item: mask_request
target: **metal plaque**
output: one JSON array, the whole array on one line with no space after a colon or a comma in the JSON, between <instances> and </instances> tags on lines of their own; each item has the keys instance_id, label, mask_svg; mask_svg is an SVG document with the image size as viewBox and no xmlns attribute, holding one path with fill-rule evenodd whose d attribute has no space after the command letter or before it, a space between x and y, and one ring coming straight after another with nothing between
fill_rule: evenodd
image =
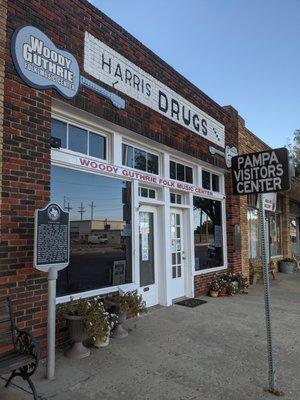
<instances>
[{"instance_id":1,"label":"metal plaque","mask_svg":"<svg viewBox=\"0 0 300 400\"><path fill-rule=\"evenodd\" d=\"M54 267L59 271L69 265L70 241L69 213L62 210L62 209L57 203L50 203L45 209L36 210L35 217L35 234L34 257L34 266L39 270L46 272L51 268Z\"/></svg>"}]
</instances>

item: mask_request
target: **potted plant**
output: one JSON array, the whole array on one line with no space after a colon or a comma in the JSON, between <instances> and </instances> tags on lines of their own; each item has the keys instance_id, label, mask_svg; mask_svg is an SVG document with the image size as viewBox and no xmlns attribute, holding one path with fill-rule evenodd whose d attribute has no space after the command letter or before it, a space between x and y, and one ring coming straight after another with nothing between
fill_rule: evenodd
<instances>
[{"instance_id":1,"label":"potted plant","mask_svg":"<svg viewBox=\"0 0 300 400\"><path fill-rule=\"evenodd\" d=\"M107 300L108 308L111 315L117 315L117 322L114 327L112 331L112 337L121 339L127 337L128 333L122 325L125 323L128 314L136 316L146 311L146 303L142 300L142 296L138 294L137 290L133 291L126 292L126 293L121 290L120 289L118 294L111 297Z\"/></svg>"},{"instance_id":2,"label":"potted plant","mask_svg":"<svg viewBox=\"0 0 300 400\"><path fill-rule=\"evenodd\" d=\"M126 312L131 315L136 317L141 315L142 314L147 312L146 306L146 302L143 300L142 295L138 294L138 290L132 290L134 291L130 291L123 294L123 298L127 305L128 311Z\"/></svg>"},{"instance_id":3,"label":"potted plant","mask_svg":"<svg viewBox=\"0 0 300 400\"><path fill-rule=\"evenodd\" d=\"M294 260L291 258L285 258L280 261L280 272L283 273L292 273L294 272L295 264Z\"/></svg>"},{"instance_id":4,"label":"potted plant","mask_svg":"<svg viewBox=\"0 0 300 400\"><path fill-rule=\"evenodd\" d=\"M218 297L219 293L221 290L220 281L219 283L219 279L215 274L213 278L213 279L210 285L210 296L215 298Z\"/></svg>"},{"instance_id":5,"label":"potted plant","mask_svg":"<svg viewBox=\"0 0 300 400\"><path fill-rule=\"evenodd\" d=\"M84 299L74 300L71 297L71 301L61 306L61 311L68 324L70 338L73 343L73 345L65 352L65 356L74 359L80 359L86 357L90 355L90 350L84 346L82 342L87 339L86 318L88 307L87 301Z\"/></svg>"},{"instance_id":6,"label":"potted plant","mask_svg":"<svg viewBox=\"0 0 300 400\"><path fill-rule=\"evenodd\" d=\"M93 342L94 346L98 348L107 346L109 344L110 336L111 329L113 328L117 321L116 315L110 315L108 311L106 310L103 302L100 297L89 300L90 304L87 317L87 330L88 336Z\"/></svg>"}]
</instances>

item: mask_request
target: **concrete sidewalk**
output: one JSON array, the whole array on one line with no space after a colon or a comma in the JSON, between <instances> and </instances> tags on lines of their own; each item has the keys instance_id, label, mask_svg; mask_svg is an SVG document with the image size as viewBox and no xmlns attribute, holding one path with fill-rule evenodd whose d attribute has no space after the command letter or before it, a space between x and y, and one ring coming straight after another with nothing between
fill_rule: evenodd
<instances>
[{"instance_id":1,"label":"concrete sidewalk","mask_svg":"<svg viewBox=\"0 0 300 400\"><path fill-rule=\"evenodd\" d=\"M267 368L265 323L263 293L263 286L259 283L255 288L251 288L248 295L239 295L223 298L205 298L208 303L192 309L177 305L167 308L155 309L138 320L128 321L127 326L131 331L127 339L113 340L107 348L92 351L90 358L72 363L59 354L57 361L57 379L51 383L44 379L45 369L43 364L34 380L39 394L43 400L171 400L246 400L275 399L273 395L265 392L268 374ZM300 400L300 273L291 275L278 274L277 281L271 281L273 306L273 325L278 383L279 388L284 391L286 400ZM20 389L8 392L0 386L0 400L27 400L33 398Z\"/></svg>"}]
</instances>

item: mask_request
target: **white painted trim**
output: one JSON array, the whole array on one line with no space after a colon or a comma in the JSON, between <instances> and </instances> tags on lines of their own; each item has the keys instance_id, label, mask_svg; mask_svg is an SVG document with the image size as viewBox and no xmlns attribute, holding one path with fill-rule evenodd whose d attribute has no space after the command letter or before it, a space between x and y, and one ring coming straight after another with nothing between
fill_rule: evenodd
<instances>
[{"instance_id":1,"label":"white painted trim","mask_svg":"<svg viewBox=\"0 0 300 400\"><path fill-rule=\"evenodd\" d=\"M105 132L110 135L117 132L124 137L124 139L141 143L141 141L150 149L161 152L164 157L165 153L168 157L170 155L184 162L188 159L188 162L192 163L197 166L201 166L207 169L212 169L216 173L224 174L229 172L228 169L212 165L209 163L192 156L188 155L166 145L157 142L128 129L113 123L109 121L63 102L54 98L52 101L52 114L57 116L61 119L66 119L66 123L70 119L82 124L88 125L98 130ZM164 178L165 177L169 176L166 170Z\"/></svg>"},{"instance_id":2,"label":"white painted trim","mask_svg":"<svg viewBox=\"0 0 300 400\"><path fill-rule=\"evenodd\" d=\"M227 267L226 266L222 266L220 267L216 267L208 269L198 271L194 271L194 276L207 274L210 273L219 271L223 270L227 270Z\"/></svg>"},{"instance_id":3,"label":"white painted trim","mask_svg":"<svg viewBox=\"0 0 300 400\"><path fill-rule=\"evenodd\" d=\"M65 303L70 301L71 299L76 300L80 298L86 298L90 297L99 296L115 292L118 292L119 290L120 289L126 292L132 290L134 290L138 287L133 283L131 284L126 284L118 286L114 286L97 289L92 290L73 294L69 295L61 296L56 298L56 304L60 304Z\"/></svg>"}]
</instances>

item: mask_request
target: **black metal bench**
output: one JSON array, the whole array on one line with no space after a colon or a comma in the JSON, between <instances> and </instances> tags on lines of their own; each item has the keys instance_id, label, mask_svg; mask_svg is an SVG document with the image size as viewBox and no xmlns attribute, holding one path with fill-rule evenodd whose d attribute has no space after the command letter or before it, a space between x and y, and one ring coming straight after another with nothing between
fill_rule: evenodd
<instances>
[{"instance_id":1,"label":"black metal bench","mask_svg":"<svg viewBox=\"0 0 300 400\"><path fill-rule=\"evenodd\" d=\"M6 352L0 355L0 375L10 374L10 376L6 383L5 387L9 387L8 386L14 377L19 376L28 382L33 394L34 399L38 400L36 390L32 381L30 378L37 369L40 355L39 345L37 340L26 330L21 330L16 327L12 313L10 298L5 298L0 301L0 343L2 342L8 343L12 345L12 350Z\"/></svg>"}]
</instances>

